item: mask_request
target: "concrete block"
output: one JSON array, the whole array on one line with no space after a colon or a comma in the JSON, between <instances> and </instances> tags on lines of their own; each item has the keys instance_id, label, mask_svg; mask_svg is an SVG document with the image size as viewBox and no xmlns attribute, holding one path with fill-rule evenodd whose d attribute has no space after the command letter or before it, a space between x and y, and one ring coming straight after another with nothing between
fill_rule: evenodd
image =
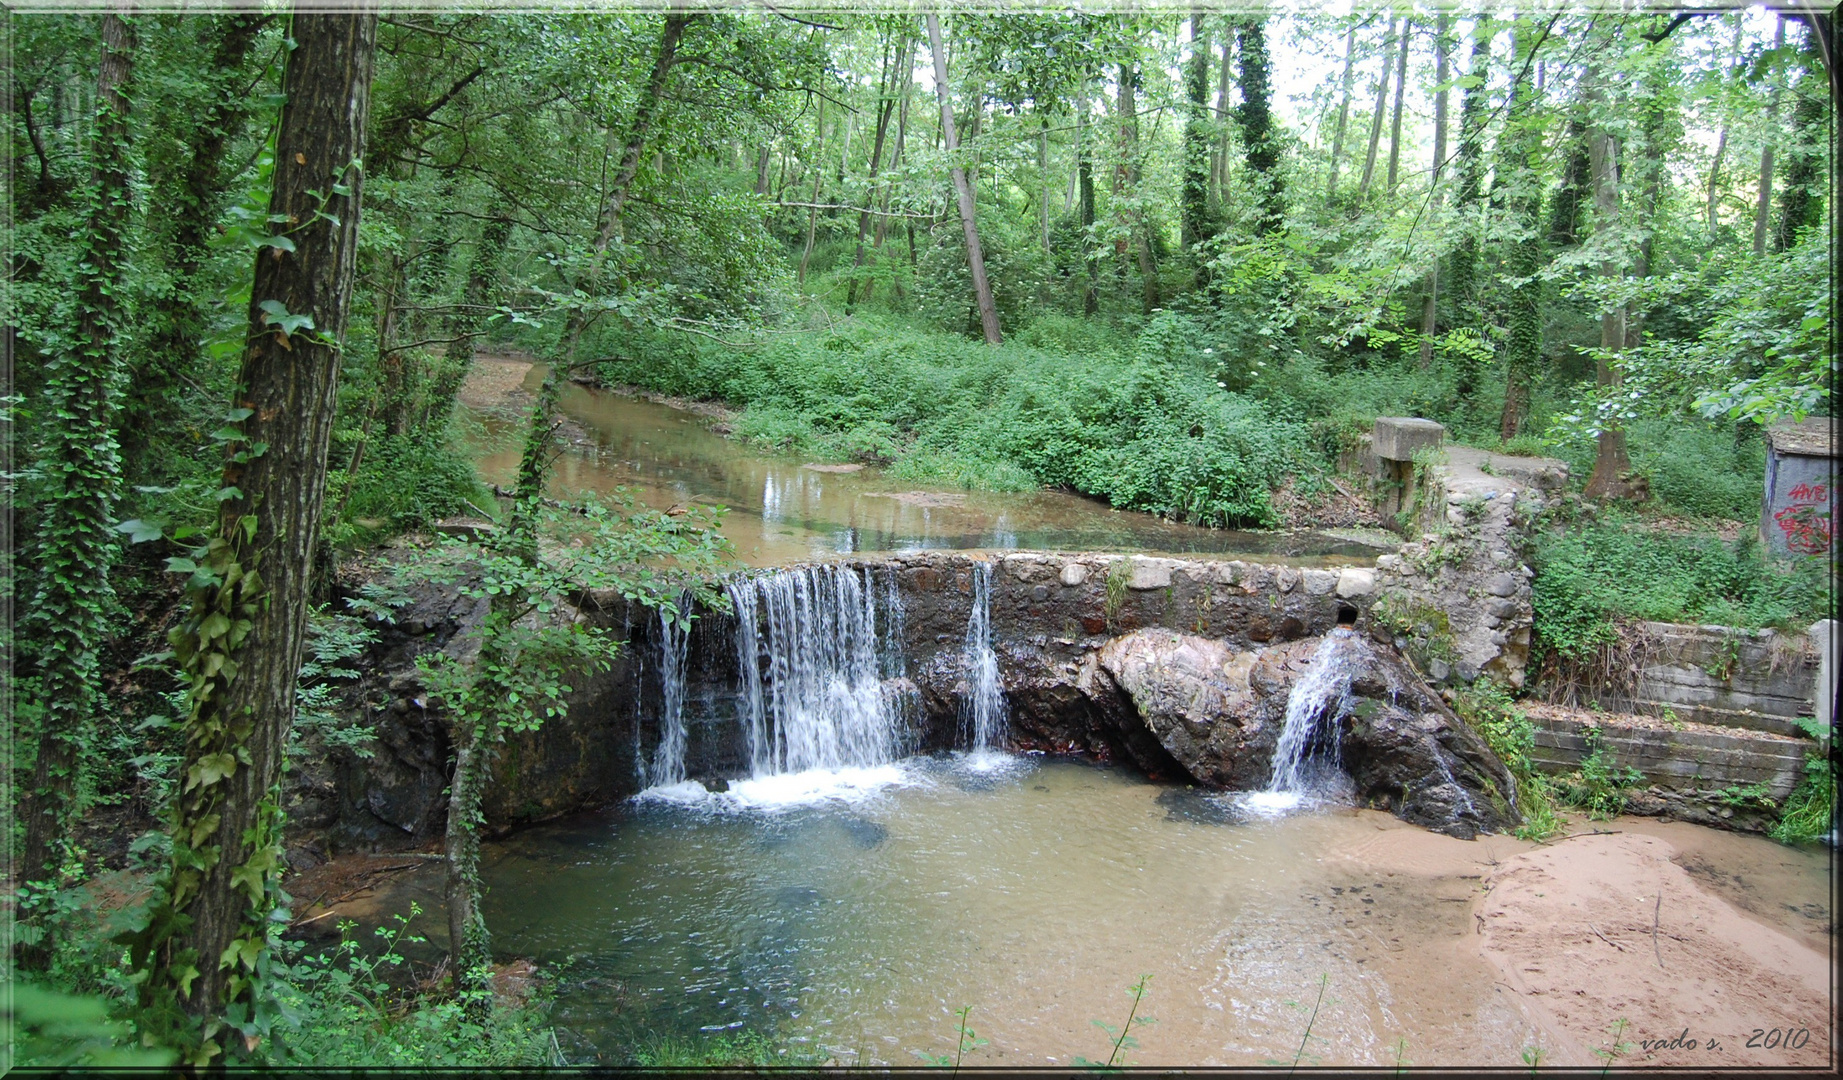
<instances>
[{"instance_id":1,"label":"concrete block","mask_svg":"<svg viewBox=\"0 0 1843 1080\"><path fill-rule=\"evenodd\" d=\"M1329 594L1338 585L1339 575L1330 571L1314 569L1303 570L1304 591L1308 595L1316 596Z\"/></svg>"},{"instance_id":2,"label":"concrete block","mask_svg":"<svg viewBox=\"0 0 1843 1080\"><path fill-rule=\"evenodd\" d=\"M1425 448L1438 448L1443 443L1444 427L1436 422L1420 418L1382 417L1373 422L1372 449L1378 458L1400 462L1411 461L1415 451Z\"/></svg>"},{"instance_id":3,"label":"concrete block","mask_svg":"<svg viewBox=\"0 0 1843 1080\"><path fill-rule=\"evenodd\" d=\"M1354 597L1370 595L1375 590L1375 573L1369 569L1357 568L1346 568L1339 575L1336 587L1336 594L1341 597Z\"/></svg>"},{"instance_id":4,"label":"concrete block","mask_svg":"<svg viewBox=\"0 0 1843 1080\"><path fill-rule=\"evenodd\" d=\"M1134 556L1131 560L1128 584L1129 588L1142 591L1168 587L1171 583L1173 570L1177 564L1175 560Z\"/></svg>"}]
</instances>

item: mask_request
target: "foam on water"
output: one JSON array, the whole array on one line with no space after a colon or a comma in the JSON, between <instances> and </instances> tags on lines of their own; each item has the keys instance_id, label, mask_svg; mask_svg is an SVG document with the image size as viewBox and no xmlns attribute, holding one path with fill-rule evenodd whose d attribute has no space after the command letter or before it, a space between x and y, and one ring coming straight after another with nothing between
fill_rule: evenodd
<instances>
[{"instance_id":1,"label":"foam on water","mask_svg":"<svg viewBox=\"0 0 1843 1080\"><path fill-rule=\"evenodd\" d=\"M925 785L925 778L899 763L874 766L811 770L771 774L730 782L728 790L713 792L696 780L656 786L635 795L635 801L663 803L721 811L774 811L817 805L862 802L892 788Z\"/></svg>"}]
</instances>

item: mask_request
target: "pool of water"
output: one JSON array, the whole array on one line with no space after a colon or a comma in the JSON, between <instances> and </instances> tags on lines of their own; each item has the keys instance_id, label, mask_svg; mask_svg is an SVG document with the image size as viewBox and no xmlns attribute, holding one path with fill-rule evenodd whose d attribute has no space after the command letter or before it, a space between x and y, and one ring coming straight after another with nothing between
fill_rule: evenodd
<instances>
[{"instance_id":1,"label":"pool of water","mask_svg":"<svg viewBox=\"0 0 1843 1080\"><path fill-rule=\"evenodd\" d=\"M952 490L891 478L875 467L847 473L820 471L809 463L768 454L712 431L707 418L681 409L571 384L563 390L561 410L587 434L555 465L552 488L567 493L604 491L622 485L661 510L680 503L728 506L725 528L743 562L762 567L863 552L945 549L1129 550L1177 554L1246 557L1304 565L1368 563L1392 541L1385 535L1361 538L1322 532L1248 532L1184 526L1146 514L1115 510L1097 501L1062 492L998 493ZM489 481L508 484L516 472L521 425L482 416L486 434L476 459ZM526 388L535 391L543 370L538 365L526 376Z\"/></svg>"},{"instance_id":2,"label":"pool of water","mask_svg":"<svg viewBox=\"0 0 1843 1080\"><path fill-rule=\"evenodd\" d=\"M489 850L487 912L498 952L563 966L553 1020L572 1061L621 1061L635 1043L668 1032L683 1038L747 1028L842 1064L916 1065L955 1046L955 1010L971 1006L968 1023L988 1043L968 1055L968 1065L1070 1064L1076 1056L1105 1061L1111 1041L1095 1021L1121 1026L1132 1004L1127 988L1150 975L1129 1059L1141 1065L1292 1063L1316 1001L1305 1063L1390 1064L1400 1037L1415 1061L1513 1064L1533 1025L1466 947L1478 860L1523 849L1517 840L1458 841L1413 829L1381 813L1344 809L1262 819L1200 792L1150 783L1125 770L1057 759L943 757L911 759L830 799L743 792L700 799L644 799L602 814L532 830ZM1372 841L1385 834L1426 859L1377 858Z\"/></svg>"}]
</instances>

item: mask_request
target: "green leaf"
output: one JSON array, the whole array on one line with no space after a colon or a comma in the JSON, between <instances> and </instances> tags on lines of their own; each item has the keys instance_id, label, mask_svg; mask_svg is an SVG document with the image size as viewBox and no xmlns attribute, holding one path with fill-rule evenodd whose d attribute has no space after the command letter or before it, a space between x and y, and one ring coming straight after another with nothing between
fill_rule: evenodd
<instances>
[{"instance_id":1,"label":"green leaf","mask_svg":"<svg viewBox=\"0 0 1843 1080\"><path fill-rule=\"evenodd\" d=\"M138 519L132 519L118 524L114 527L115 531L129 534L131 543L137 544L160 538L163 534L163 530L160 525Z\"/></svg>"},{"instance_id":2,"label":"green leaf","mask_svg":"<svg viewBox=\"0 0 1843 1080\"><path fill-rule=\"evenodd\" d=\"M297 250L293 241L286 236L278 235L259 237L254 242L253 246L273 248L293 253Z\"/></svg>"},{"instance_id":3,"label":"green leaf","mask_svg":"<svg viewBox=\"0 0 1843 1080\"><path fill-rule=\"evenodd\" d=\"M199 569L198 565L193 559L182 557L168 557L166 569L170 573L193 573Z\"/></svg>"}]
</instances>

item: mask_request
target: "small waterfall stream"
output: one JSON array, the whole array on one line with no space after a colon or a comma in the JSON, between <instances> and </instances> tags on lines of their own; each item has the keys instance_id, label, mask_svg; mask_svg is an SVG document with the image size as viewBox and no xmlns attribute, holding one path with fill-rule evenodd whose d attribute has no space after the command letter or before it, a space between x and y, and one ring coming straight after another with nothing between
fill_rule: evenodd
<instances>
[{"instance_id":1,"label":"small waterfall stream","mask_svg":"<svg viewBox=\"0 0 1843 1080\"><path fill-rule=\"evenodd\" d=\"M965 639L967 694L962 703L962 729L974 754L988 753L1002 747L1008 722L1008 713L999 678L997 659L992 642L990 615L991 563L981 561L973 566L973 597Z\"/></svg>"},{"instance_id":2,"label":"small waterfall stream","mask_svg":"<svg viewBox=\"0 0 1843 1080\"><path fill-rule=\"evenodd\" d=\"M1341 626L1325 636L1311 657L1308 668L1290 688L1282 731L1275 748L1269 781L1265 790L1247 795L1245 804L1261 812L1277 812L1295 808L1308 800L1341 794L1349 785L1341 766L1340 723L1353 706L1350 691L1353 665L1346 646L1356 640L1354 632Z\"/></svg>"},{"instance_id":3,"label":"small waterfall stream","mask_svg":"<svg viewBox=\"0 0 1843 1080\"><path fill-rule=\"evenodd\" d=\"M900 666L900 609L892 582L885 586L882 605L871 572L824 564L731 581L727 589L735 609L737 658L742 677L740 709L748 742L751 774L755 778L820 769L862 768L890 764L903 744L892 701L886 700L883 683L887 668Z\"/></svg>"}]
</instances>

